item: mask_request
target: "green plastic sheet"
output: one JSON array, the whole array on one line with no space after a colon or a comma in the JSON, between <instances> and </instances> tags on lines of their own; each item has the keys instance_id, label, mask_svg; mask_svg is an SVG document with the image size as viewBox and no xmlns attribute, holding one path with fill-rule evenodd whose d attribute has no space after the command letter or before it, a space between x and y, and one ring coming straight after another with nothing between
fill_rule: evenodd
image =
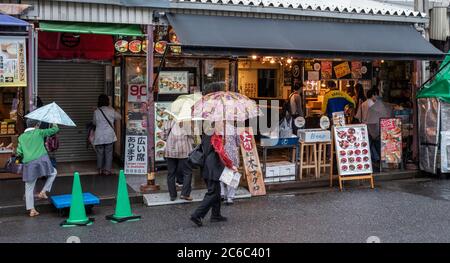
<instances>
[{"instance_id":1,"label":"green plastic sheet","mask_svg":"<svg viewBox=\"0 0 450 263\"><path fill-rule=\"evenodd\" d=\"M39 25L40 30L50 32L64 32L68 33L91 34L113 35L136 36L143 36L143 33L138 25L113 24L99 23L89 23L67 22L40 22Z\"/></svg>"},{"instance_id":2,"label":"green plastic sheet","mask_svg":"<svg viewBox=\"0 0 450 263\"><path fill-rule=\"evenodd\" d=\"M438 98L445 102L450 103L450 64L448 64L450 61L450 55L447 55L441 65L440 69L442 69L436 76L434 80L430 83L425 85L417 94L417 98Z\"/></svg>"}]
</instances>

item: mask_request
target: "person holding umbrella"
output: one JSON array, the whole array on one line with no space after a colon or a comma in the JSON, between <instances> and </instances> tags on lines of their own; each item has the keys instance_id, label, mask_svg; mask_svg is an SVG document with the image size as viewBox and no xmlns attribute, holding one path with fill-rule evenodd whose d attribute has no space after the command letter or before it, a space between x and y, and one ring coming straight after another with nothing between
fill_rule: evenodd
<instances>
[{"instance_id":1,"label":"person holding umbrella","mask_svg":"<svg viewBox=\"0 0 450 263\"><path fill-rule=\"evenodd\" d=\"M49 158L44 142L44 138L56 134L59 130L58 126L54 123L52 128L46 129L39 129L40 124L39 120L27 119L27 128L23 134L18 137L18 146L16 151L16 155L19 160L22 160L23 166L23 180L25 183L25 192L26 208L29 212L30 218L39 215L38 211L34 208L34 190L37 179L41 177L47 177L46 183L41 191L38 195L38 198L43 199L48 199L47 194L46 193L51 191L52 185L55 179L57 172Z\"/></svg>"},{"instance_id":2,"label":"person holding umbrella","mask_svg":"<svg viewBox=\"0 0 450 263\"><path fill-rule=\"evenodd\" d=\"M56 176L57 172L49 158L45 145L44 138L54 135L60 130L57 124L69 126L76 126L69 116L54 102L41 107L26 115L27 121L26 120L27 128L23 134L18 137L18 146L16 150L17 159L22 161L23 165L23 180L25 183L25 191L26 209L30 211L30 216L33 217L39 215L34 206L34 190L37 179L41 177L48 177L42 191L37 195L41 199L48 199L47 194L51 189ZM45 129L40 129L41 122L53 123L51 128Z\"/></svg>"}]
</instances>

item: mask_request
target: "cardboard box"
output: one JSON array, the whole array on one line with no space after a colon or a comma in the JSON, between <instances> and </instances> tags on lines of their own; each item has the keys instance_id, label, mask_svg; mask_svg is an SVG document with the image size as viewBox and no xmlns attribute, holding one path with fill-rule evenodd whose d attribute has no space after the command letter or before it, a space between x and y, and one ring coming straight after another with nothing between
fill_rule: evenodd
<instances>
[{"instance_id":1,"label":"cardboard box","mask_svg":"<svg viewBox=\"0 0 450 263\"><path fill-rule=\"evenodd\" d=\"M331 133L329 130L315 129L301 129L303 130L298 130L298 136L302 142L310 143L315 142L331 142Z\"/></svg>"}]
</instances>

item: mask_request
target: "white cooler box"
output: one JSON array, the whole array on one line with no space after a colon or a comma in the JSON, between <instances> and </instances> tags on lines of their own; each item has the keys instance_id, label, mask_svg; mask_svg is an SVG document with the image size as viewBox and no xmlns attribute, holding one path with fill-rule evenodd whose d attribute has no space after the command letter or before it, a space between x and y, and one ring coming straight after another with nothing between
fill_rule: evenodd
<instances>
[{"instance_id":1,"label":"white cooler box","mask_svg":"<svg viewBox=\"0 0 450 263\"><path fill-rule=\"evenodd\" d=\"M294 175L295 177L295 164L288 161L285 161L281 162L275 162L267 163L266 172L266 178L278 177L283 176L289 176Z\"/></svg>"},{"instance_id":2,"label":"white cooler box","mask_svg":"<svg viewBox=\"0 0 450 263\"><path fill-rule=\"evenodd\" d=\"M329 130L315 129L305 129L301 130L298 130L298 138L299 136L301 142L309 143L322 142L330 142L331 140L331 133Z\"/></svg>"}]
</instances>

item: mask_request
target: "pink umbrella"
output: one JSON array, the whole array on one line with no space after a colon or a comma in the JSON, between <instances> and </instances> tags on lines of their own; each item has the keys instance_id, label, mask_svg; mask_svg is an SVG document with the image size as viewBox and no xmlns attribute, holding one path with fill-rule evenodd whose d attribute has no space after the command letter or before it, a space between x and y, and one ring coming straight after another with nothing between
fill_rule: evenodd
<instances>
[{"instance_id":1,"label":"pink umbrella","mask_svg":"<svg viewBox=\"0 0 450 263\"><path fill-rule=\"evenodd\" d=\"M229 92L220 91L212 93L203 96L193 107L193 116L200 116L204 119L210 121L244 121L248 119L263 115L256 102L241 94L234 92Z\"/></svg>"}]
</instances>

